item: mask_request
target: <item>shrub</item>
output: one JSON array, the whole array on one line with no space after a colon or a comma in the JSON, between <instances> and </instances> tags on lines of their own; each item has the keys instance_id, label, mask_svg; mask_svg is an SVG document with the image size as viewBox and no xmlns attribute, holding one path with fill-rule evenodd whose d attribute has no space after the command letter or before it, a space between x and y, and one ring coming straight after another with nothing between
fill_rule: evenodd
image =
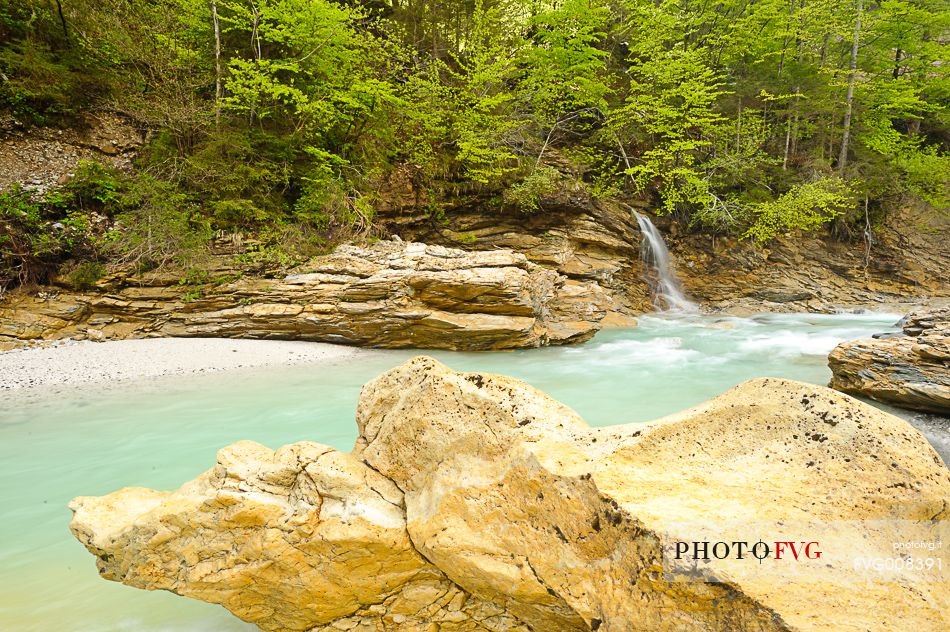
<instances>
[{"instance_id":1,"label":"shrub","mask_svg":"<svg viewBox=\"0 0 950 632\"><path fill-rule=\"evenodd\" d=\"M276 225L258 234L259 242L237 257L237 262L253 271L267 273L279 273L300 264L312 257L329 252L331 244L312 225L301 223Z\"/></svg>"},{"instance_id":2,"label":"shrub","mask_svg":"<svg viewBox=\"0 0 950 632\"><path fill-rule=\"evenodd\" d=\"M123 175L115 169L93 161L80 161L73 176L63 188L63 192L68 196L68 203L80 208L103 210L109 211L120 199L120 191L123 185Z\"/></svg>"},{"instance_id":3,"label":"shrub","mask_svg":"<svg viewBox=\"0 0 950 632\"><path fill-rule=\"evenodd\" d=\"M522 180L504 191L503 200L506 204L516 206L524 213L534 213L541 210L541 200L557 191L561 183L562 177L557 169L547 166L540 166Z\"/></svg>"},{"instance_id":4,"label":"shrub","mask_svg":"<svg viewBox=\"0 0 950 632\"><path fill-rule=\"evenodd\" d=\"M814 230L843 214L843 209L853 202L853 193L850 184L839 177L831 176L806 183L795 185L789 191L775 199L751 206L752 224L742 236L760 243L771 240L781 233L795 229Z\"/></svg>"},{"instance_id":5,"label":"shrub","mask_svg":"<svg viewBox=\"0 0 950 632\"><path fill-rule=\"evenodd\" d=\"M173 185L141 174L129 183L128 190L121 194L118 205L121 211L116 217L115 224L104 239L107 250L120 262L153 268L173 264L188 267L193 265L207 254L207 243L212 234L209 220L201 215L196 205Z\"/></svg>"},{"instance_id":6,"label":"shrub","mask_svg":"<svg viewBox=\"0 0 950 632\"><path fill-rule=\"evenodd\" d=\"M75 118L97 97L110 92L109 80L104 74L79 47L53 50L49 44L32 38L24 38L5 46L0 46L0 70L5 78L0 84L0 108L7 109L22 122L32 125L46 125L62 123Z\"/></svg>"},{"instance_id":7,"label":"shrub","mask_svg":"<svg viewBox=\"0 0 950 632\"><path fill-rule=\"evenodd\" d=\"M30 284L47 282L63 260L70 258L84 258L93 253L94 249L89 232L90 223L88 217L80 211L59 212L43 199L34 199L30 193L17 186L0 195L0 286L7 287L13 284Z\"/></svg>"},{"instance_id":8,"label":"shrub","mask_svg":"<svg viewBox=\"0 0 950 632\"><path fill-rule=\"evenodd\" d=\"M88 290L94 288L97 281L103 277L105 273L105 268L101 263L88 261L80 263L72 271L67 274L65 281L68 286L75 290Z\"/></svg>"}]
</instances>

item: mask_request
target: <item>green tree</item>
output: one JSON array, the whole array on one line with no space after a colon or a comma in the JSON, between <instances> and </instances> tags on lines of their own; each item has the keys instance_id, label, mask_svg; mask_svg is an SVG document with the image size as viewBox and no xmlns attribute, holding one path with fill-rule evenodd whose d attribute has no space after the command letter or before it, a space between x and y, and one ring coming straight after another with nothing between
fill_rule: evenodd
<instances>
[{"instance_id":1,"label":"green tree","mask_svg":"<svg viewBox=\"0 0 950 632\"><path fill-rule=\"evenodd\" d=\"M629 79L624 102L611 112L609 126L621 146L632 144L636 151L624 150L625 173L632 178L638 192L656 188L660 195L663 211L670 213L711 204L715 200L705 168L712 137L725 120L716 107L717 100L725 94L722 78L708 63L706 51L688 45L691 32L689 25L674 9L672 0L658 4L635 2L626 24L625 34L629 40L626 75Z\"/></svg>"},{"instance_id":2,"label":"green tree","mask_svg":"<svg viewBox=\"0 0 950 632\"><path fill-rule=\"evenodd\" d=\"M545 151L560 129L569 127L582 130L608 109L607 97L610 92L607 81L609 73L606 67L608 53L602 49L610 15L606 6L583 0L570 0L532 17L528 20L528 41L519 60L518 96L520 109L531 123L534 133L543 140L535 162L535 168L541 163Z\"/></svg>"},{"instance_id":3,"label":"green tree","mask_svg":"<svg viewBox=\"0 0 950 632\"><path fill-rule=\"evenodd\" d=\"M506 37L500 26L501 13L497 9L485 7L477 0L468 38L459 53L452 55L452 63L444 66L444 75L449 82L452 108L451 130L457 149L456 158L462 166L465 175L476 182L487 183L497 179L516 168L516 156L511 147L514 143L513 135L522 123L513 109L514 96L507 86L514 76L518 56L524 44L519 38Z\"/></svg>"}]
</instances>

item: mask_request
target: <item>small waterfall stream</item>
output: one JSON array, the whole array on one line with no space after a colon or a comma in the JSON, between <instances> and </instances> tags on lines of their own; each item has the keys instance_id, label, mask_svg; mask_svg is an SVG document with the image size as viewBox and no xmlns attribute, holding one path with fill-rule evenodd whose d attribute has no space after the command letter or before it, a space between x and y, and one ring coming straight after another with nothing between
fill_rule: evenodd
<instances>
[{"instance_id":1,"label":"small waterfall stream","mask_svg":"<svg viewBox=\"0 0 950 632\"><path fill-rule=\"evenodd\" d=\"M641 245L641 259L645 266L645 277L652 293L654 305L661 311L692 312L698 312L698 306L687 298L672 266L669 252L661 234L648 218L634 211L639 226L642 234Z\"/></svg>"}]
</instances>

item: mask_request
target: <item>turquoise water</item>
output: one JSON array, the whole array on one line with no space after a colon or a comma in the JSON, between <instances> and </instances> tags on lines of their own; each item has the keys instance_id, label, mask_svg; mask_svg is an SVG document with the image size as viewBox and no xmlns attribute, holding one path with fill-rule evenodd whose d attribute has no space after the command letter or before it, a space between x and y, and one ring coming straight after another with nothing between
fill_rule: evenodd
<instances>
[{"instance_id":1,"label":"turquoise water","mask_svg":"<svg viewBox=\"0 0 950 632\"><path fill-rule=\"evenodd\" d=\"M334 364L167 378L129 385L111 385L0 397L0 630L142 631L253 630L218 607L162 593L141 591L99 579L92 557L69 535L67 502L76 495L100 495L128 485L172 489L213 465L216 449L240 439L253 439L273 448L297 440L313 440L349 450L356 436L354 413L360 385L417 353L407 351L382 351ZM821 384L830 378L825 356L839 341L890 329L898 316L890 314L853 315L766 315L749 318L694 317L680 320L643 317L639 329L606 331L584 346L501 353L427 352L456 369L498 372L522 378L576 409L592 424L639 423L697 404L752 376L780 376ZM933 442L947 442L946 426L936 423L929 432Z\"/></svg>"}]
</instances>

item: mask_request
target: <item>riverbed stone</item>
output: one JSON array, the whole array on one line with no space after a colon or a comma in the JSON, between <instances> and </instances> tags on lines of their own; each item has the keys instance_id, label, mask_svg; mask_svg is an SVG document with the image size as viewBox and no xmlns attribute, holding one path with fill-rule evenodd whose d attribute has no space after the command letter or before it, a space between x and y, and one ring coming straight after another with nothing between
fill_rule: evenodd
<instances>
[{"instance_id":1,"label":"riverbed stone","mask_svg":"<svg viewBox=\"0 0 950 632\"><path fill-rule=\"evenodd\" d=\"M649 424L590 428L577 413L521 381L497 375L455 372L431 358L417 357L365 385L357 407L358 440L350 456L316 444L294 444L274 452L245 441L220 452L217 467L173 493L131 490L73 501L73 533L96 557L104 577L144 588L162 588L219 604L266 629L630 631L634 630L945 630L950 624L946 600L950 587L946 573L923 572L874 581L841 557L857 541L867 554L892 557L897 523L939 530L950 522L950 471L918 432L902 420L835 391L818 386L771 378L751 380L704 404ZM712 560L703 569L705 581L670 581L669 544L694 536L697 522L717 539L790 537L820 540L825 556L799 565Z\"/></svg>"},{"instance_id":2,"label":"riverbed stone","mask_svg":"<svg viewBox=\"0 0 950 632\"><path fill-rule=\"evenodd\" d=\"M902 407L950 416L950 305L942 308L918 311L910 314L901 321L902 335L860 339L841 343L829 354L829 365L833 374L830 384L832 388Z\"/></svg>"}]
</instances>

